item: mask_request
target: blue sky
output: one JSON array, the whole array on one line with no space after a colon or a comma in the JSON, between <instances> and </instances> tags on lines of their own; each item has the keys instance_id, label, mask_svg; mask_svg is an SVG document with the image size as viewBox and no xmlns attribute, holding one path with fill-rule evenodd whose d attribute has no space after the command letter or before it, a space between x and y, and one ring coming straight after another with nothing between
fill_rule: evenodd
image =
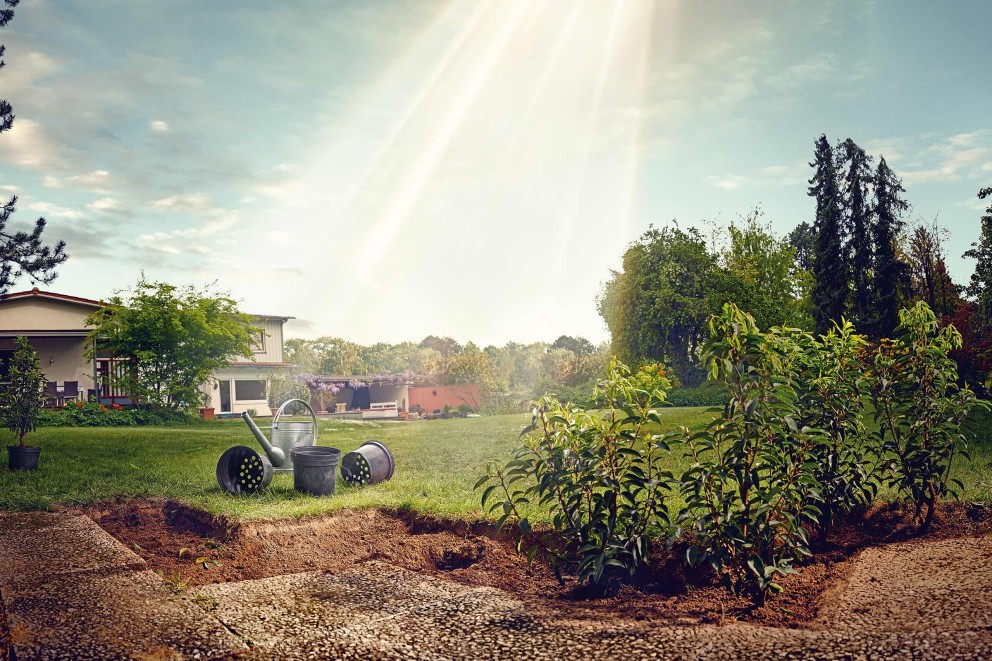
<instances>
[{"instance_id":1,"label":"blue sky","mask_svg":"<svg viewBox=\"0 0 992 661\"><path fill-rule=\"evenodd\" d=\"M7 45L0 94L15 106L15 129L0 136L0 194L19 194L18 223L45 215L50 239L65 238L72 256L49 289L96 299L134 284L142 270L152 279L201 285L215 281L254 312L295 316L290 335L335 335L359 342L418 340L432 332L482 344L553 339L563 333L601 341L608 337L593 300L627 245L652 224L720 227L758 207L780 234L813 217L806 186L815 137L852 138L901 175L913 208L907 219L938 220L947 230L950 273L964 283L974 265L959 257L978 236L979 188L992 184L992 68L985 2L767 2L520 0L353 2L172 2L23 0L0 40Z\"/></svg>"}]
</instances>

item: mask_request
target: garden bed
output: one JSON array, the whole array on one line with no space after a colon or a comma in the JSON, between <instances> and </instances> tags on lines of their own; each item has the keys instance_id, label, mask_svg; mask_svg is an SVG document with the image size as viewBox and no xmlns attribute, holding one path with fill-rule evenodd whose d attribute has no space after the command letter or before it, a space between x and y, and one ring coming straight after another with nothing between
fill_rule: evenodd
<instances>
[{"instance_id":1,"label":"garden bed","mask_svg":"<svg viewBox=\"0 0 992 661\"><path fill-rule=\"evenodd\" d=\"M504 534L495 534L490 523L442 520L409 512L371 509L342 511L320 517L234 523L176 502L131 500L88 507L84 513L141 556L179 592L198 585L254 579L314 570L341 571L370 559L476 586L489 586L504 589L523 601L551 606L574 618L665 620L681 623L743 621L772 626L807 627L830 598L829 588L842 582L850 571L850 559L863 549L916 538L908 511L895 506L878 507L857 523L847 524L833 533L827 543L814 548L814 558L803 565L797 574L783 578L784 594L772 598L760 609L714 584L709 574L686 571L678 546L669 554L658 552L650 570L612 596L597 599L576 588L574 580L561 587L546 564L538 561L531 565L515 553L512 541ZM940 517L924 540L949 539L992 533L992 510L979 504L946 505L940 509Z\"/></svg>"}]
</instances>

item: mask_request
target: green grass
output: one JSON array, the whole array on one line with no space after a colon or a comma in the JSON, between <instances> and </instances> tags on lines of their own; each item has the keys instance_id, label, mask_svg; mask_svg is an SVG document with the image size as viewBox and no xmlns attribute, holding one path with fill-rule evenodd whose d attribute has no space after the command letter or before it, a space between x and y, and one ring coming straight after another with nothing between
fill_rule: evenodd
<instances>
[{"instance_id":1,"label":"green grass","mask_svg":"<svg viewBox=\"0 0 992 661\"><path fill-rule=\"evenodd\" d=\"M276 475L269 489L258 495L234 497L223 492L216 484L215 467L222 452L233 445L258 446L241 420L213 421L188 427L170 428L42 428L29 435L28 443L42 447L41 470L36 473L12 473L6 470L6 456L0 469L0 510L46 509L55 504L87 504L119 498L174 498L208 511L238 519L256 519L316 514L342 508L381 507L405 508L445 517L480 518L479 494L471 489L490 461L506 462L514 451L520 429L529 422L529 414L402 423L386 422L356 424L320 421L319 444L336 447L347 453L372 438L387 444L396 459L396 472L390 481L369 487L349 487L339 479L334 497L318 498L301 495L293 490L292 475ZM992 443L987 424L982 426L983 437L972 449L973 463L956 465L955 475L966 483L965 499L992 501ZM667 427L705 422L711 415L701 408L672 408L661 411ZM15 442L12 433L0 430L0 446ZM685 458L674 458L672 468L677 474L686 464Z\"/></svg>"}]
</instances>

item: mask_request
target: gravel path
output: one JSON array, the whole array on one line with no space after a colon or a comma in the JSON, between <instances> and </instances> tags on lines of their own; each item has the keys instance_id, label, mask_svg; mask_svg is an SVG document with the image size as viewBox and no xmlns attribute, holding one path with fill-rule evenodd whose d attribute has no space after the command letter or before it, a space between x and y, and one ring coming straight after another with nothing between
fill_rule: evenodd
<instances>
[{"instance_id":1,"label":"gravel path","mask_svg":"<svg viewBox=\"0 0 992 661\"><path fill-rule=\"evenodd\" d=\"M466 586L372 560L339 572L318 571L204 586L178 596L134 554L85 517L36 513L0 515L0 590L8 615L17 658L411 659L697 659L782 658L851 659L861 658L992 659L992 536L939 541L916 541L869 549L853 559L848 581L829 590L820 616L805 629L772 628L734 622L719 626L605 618L601 621L568 617L548 606L534 606L496 588Z\"/></svg>"}]
</instances>

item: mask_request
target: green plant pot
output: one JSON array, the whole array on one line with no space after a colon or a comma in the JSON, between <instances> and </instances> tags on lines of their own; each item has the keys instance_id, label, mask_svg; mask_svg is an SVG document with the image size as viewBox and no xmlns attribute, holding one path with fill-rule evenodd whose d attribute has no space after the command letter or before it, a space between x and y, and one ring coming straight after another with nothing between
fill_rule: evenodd
<instances>
[{"instance_id":1,"label":"green plant pot","mask_svg":"<svg viewBox=\"0 0 992 661\"><path fill-rule=\"evenodd\" d=\"M11 471L17 470L30 471L38 471L41 448L37 447L15 445L13 446L8 446L8 466Z\"/></svg>"}]
</instances>

